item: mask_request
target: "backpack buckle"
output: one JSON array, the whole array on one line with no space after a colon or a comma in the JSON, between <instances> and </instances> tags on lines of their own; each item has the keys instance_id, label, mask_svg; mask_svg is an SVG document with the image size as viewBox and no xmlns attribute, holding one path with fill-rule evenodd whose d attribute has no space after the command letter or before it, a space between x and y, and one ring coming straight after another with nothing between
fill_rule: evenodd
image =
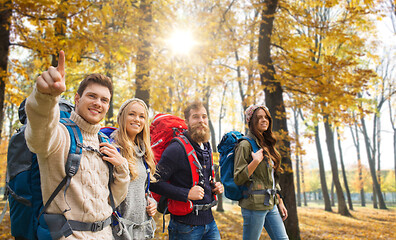
<instances>
[{"instance_id":1,"label":"backpack buckle","mask_svg":"<svg viewBox=\"0 0 396 240\"><path fill-rule=\"evenodd\" d=\"M99 221L101 222L96 222L92 223L91 227L91 231L94 232L100 231L103 230L104 226L104 221Z\"/></svg>"}]
</instances>

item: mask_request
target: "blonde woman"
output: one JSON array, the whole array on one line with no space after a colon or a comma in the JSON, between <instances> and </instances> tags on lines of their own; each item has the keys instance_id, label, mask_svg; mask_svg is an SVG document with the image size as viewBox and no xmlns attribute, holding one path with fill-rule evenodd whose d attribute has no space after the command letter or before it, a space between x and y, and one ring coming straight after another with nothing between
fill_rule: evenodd
<instances>
[{"instance_id":1,"label":"blonde woman","mask_svg":"<svg viewBox=\"0 0 396 240\"><path fill-rule=\"evenodd\" d=\"M153 152L151 151L150 141L147 105L141 99L133 98L123 103L119 110L117 120L119 127L111 136L114 140L114 144L119 150L122 156L127 159L129 167L131 180L128 189L128 193L126 198L117 208L121 216L121 222L113 227L113 235L116 240L121 239L150 239L154 237L155 223L152 217L156 212L157 204L155 200L151 198L148 189L150 182L154 180L155 165Z\"/></svg>"}]
</instances>

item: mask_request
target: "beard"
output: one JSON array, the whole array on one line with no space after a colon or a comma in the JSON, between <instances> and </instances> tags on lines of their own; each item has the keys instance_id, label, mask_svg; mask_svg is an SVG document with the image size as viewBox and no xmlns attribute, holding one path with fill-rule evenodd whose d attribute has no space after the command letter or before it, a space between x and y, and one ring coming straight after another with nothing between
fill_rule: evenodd
<instances>
[{"instance_id":1,"label":"beard","mask_svg":"<svg viewBox=\"0 0 396 240\"><path fill-rule=\"evenodd\" d=\"M188 126L188 130L192 139L193 140L198 143L201 143L208 142L210 138L210 131L208 126L204 124L199 124L199 123L197 124L192 126Z\"/></svg>"}]
</instances>

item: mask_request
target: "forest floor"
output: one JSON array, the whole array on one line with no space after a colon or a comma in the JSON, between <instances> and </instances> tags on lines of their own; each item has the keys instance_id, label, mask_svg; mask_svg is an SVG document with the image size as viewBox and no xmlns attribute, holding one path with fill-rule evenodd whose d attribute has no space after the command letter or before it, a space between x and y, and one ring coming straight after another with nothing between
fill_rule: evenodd
<instances>
[{"instance_id":1,"label":"forest floor","mask_svg":"<svg viewBox=\"0 0 396 240\"><path fill-rule=\"evenodd\" d=\"M383 210L373 209L372 206L366 207L356 207L351 211L352 217L345 217L333 212L325 212L323 206L316 205L313 207L298 207L298 215L301 239L319 240L348 239L366 239L364 240L379 239L396 240L396 208L391 208L388 210ZM222 239L229 240L237 240L242 239L242 229L243 221L240 211L240 207L236 204L224 204L225 212L221 212L213 211L215 219L221 234ZM157 230L156 239L168 239L166 231L162 234L162 215L156 216ZM264 229L259 240L265 240L270 239ZM337 207L333 207L333 211L337 211ZM168 222L168 215L165 220Z\"/></svg>"},{"instance_id":2,"label":"forest floor","mask_svg":"<svg viewBox=\"0 0 396 240\"><path fill-rule=\"evenodd\" d=\"M396 239L396 209L392 208L388 210L380 210L369 207L360 207L354 206L355 210L350 211L353 217L344 217L339 214L324 211L322 206L316 206L310 207L298 207L298 216L301 235L301 239L323 240L338 239ZM239 205L224 204L225 212L221 212L213 211L215 218L221 234L222 239L229 240L237 240L242 239L242 227L243 221L241 215ZM0 239L9 240L13 239L10 232L10 220L8 212L0 226ZM161 214L157 214L155 218L157 225L157 230L155 239L168 239L166 226L169 220L169 215L166 215L165 220L166 222L165 233L162 233L162 226L163 222ZM264 230L260 239L270 239ZM0 201L0 211L3 209L4 201ZM338 209L334 206L333 211Z\"/></svg>"}]
</instances>

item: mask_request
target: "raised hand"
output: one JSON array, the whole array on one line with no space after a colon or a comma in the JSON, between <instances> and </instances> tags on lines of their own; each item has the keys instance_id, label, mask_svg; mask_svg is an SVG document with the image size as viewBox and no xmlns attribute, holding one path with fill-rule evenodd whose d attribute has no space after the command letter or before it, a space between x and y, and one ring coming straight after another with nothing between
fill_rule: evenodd
<instances>
[{"instance_id":1,"label":"raised hand","mask_svg":"<svg viewBox=\"0 0 396 240\"><path fill-rule=\"evenodd\" d=\"M66 90L65 79L65 56L64 51L60 51L59 56L58 66L56 68L52 66L46 71L41 74L38 78L36 83L36 87L39 92L44 94L48 94L53 96L57 96L64 92Z\"/></svg>"}]
</instances>

